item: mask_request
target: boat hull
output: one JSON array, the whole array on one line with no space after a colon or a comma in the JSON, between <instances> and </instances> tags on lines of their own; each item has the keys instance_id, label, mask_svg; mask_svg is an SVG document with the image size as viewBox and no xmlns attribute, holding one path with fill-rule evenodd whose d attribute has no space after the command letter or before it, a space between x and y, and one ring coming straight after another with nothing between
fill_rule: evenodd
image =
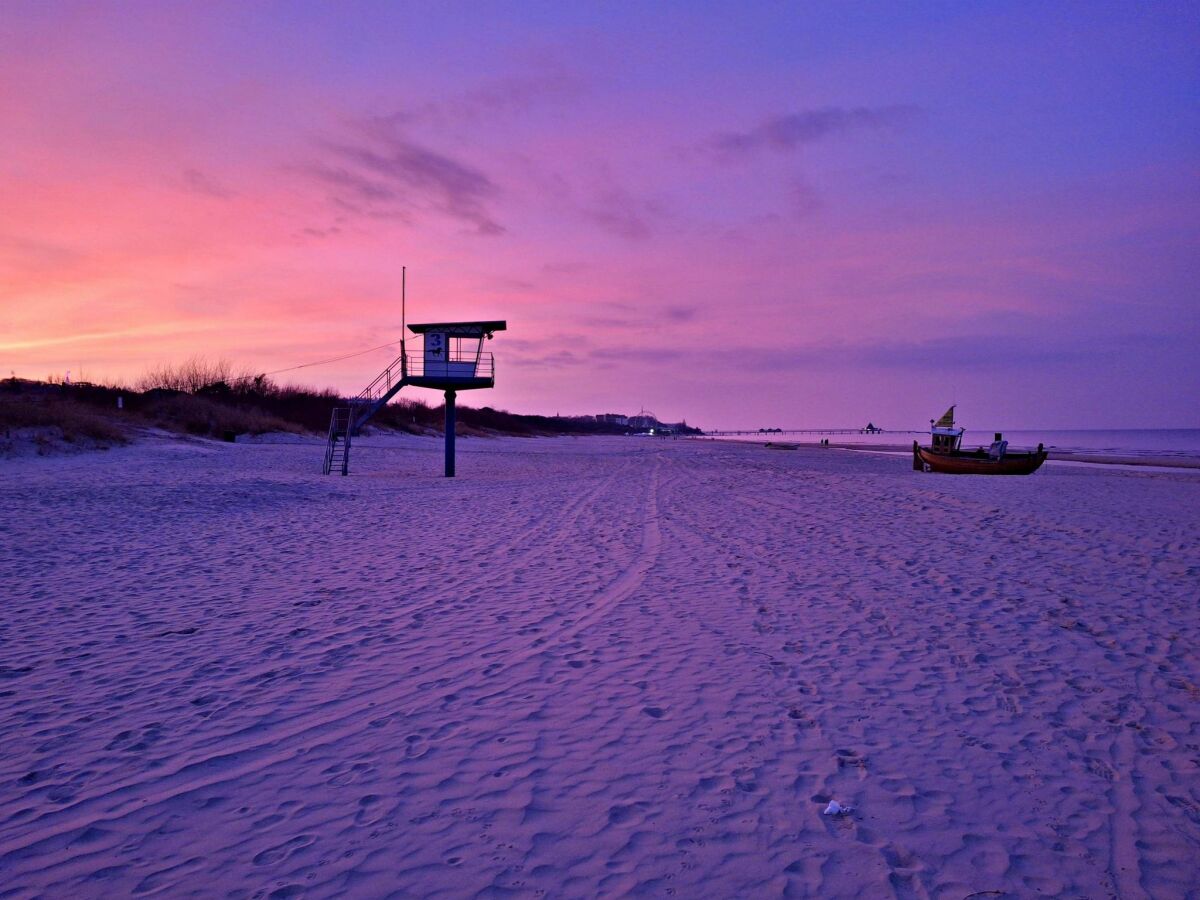
<instances>
[{"instance_id":1,"label":"boat hull","mask_svg":"<svg viewBox=\"0 0 1200 900\"><path fill-rule=\"evenodd\" d=\"M999 460L993 460L982 451L973 453L960 451L949 453L936 453L913 442L913 469L919 471L952 474L1009 475L1028 475L1037 470L1047 458L1047 453L1040 445L1037 451L1026 453L1009 453Z\"/></svg>"}]
</instances>

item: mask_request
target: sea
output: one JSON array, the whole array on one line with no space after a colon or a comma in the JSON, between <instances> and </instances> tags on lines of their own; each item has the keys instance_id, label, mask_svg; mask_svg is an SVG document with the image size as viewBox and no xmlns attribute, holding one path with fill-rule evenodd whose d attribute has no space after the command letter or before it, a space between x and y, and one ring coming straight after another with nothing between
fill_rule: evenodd
<instances>
[{"instance_id":1,"label":"sea","mask_svg":"<svg viewBox=\"0 0 1200 900\"><path fill-rule=\"evenodd\" d=\"M967 448L990 445L996 431L1001 431L1012 450L1033 449L1041 442L1049 450L1069 451L1099 456L1174 459L1193 462L1200 461L1200 428L1179 429L1072 429L968 430L964 433L963 446ZM754 433L736 436L741 439L753 441L779 440L805 444L818 442L824 437L834 444L888 445L909 444L915 439L928 444L928 428L922 431L906 432L893 431L880 434L820 434Z\"/></svg>"}]
</instances>

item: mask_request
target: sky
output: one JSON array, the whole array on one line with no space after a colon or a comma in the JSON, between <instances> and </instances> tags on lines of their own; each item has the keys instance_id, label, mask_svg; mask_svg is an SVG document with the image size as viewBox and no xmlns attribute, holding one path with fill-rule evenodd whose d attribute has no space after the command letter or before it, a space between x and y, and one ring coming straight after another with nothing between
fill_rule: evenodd
<instances>
[{"instance_id":1,"label":"sky","mask_svg":"<svg viewBox=\"0 0 1200 900\"><path fill-rule=\"evenodd\" d=\"M542 415L648 411L705 428L920 426L955 402L967 428L1200 427L1200 8L1193 3L705 3L72 3L0 1L0 376L133 381L149 368L199 355L262 373L357 352L400 339L400 267L407 266L408 321L507 319L494 341L497 386L459 401ZM396 355L386 349L274 377L355 394Z\"/></svg>"}]
</instances>

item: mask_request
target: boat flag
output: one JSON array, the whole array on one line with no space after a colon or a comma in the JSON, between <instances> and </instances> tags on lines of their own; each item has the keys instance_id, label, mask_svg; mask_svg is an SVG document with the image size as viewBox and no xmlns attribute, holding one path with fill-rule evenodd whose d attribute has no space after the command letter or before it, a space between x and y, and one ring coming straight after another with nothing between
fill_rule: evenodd
<instances>
[{"instance_id":1,"label":"boat flag","mask_svg":"<svg viewBox=\"0 0 1200 900\"><path fill-rule=\"evenodd\" d=\"M936 423L935 427L946 428L954 428L954 415L955 405L952 405Z\"/></svg>"}]
</instances>

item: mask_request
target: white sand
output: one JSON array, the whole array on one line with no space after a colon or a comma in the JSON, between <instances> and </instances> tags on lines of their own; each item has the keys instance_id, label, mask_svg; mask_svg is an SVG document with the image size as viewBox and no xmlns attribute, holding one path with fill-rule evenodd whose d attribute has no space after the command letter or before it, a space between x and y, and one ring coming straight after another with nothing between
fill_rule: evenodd
<instances>
[{"instance_id":1,"label":"white sand","mask_svg":"<svg viewBox=\"0 0 1200 900\"><path fill-rule=\"evenodd\" d=\"M378 438L358 443L351 478L320 477L320 444L243 445L147 443L102 454L4 462L0 514L0 897L231 896L808 896L1195 896L1200 860L1200 536L1200 477L1054 467L1027 478L968 478L915 474L907 461L866 454L631 439L460 440L459 479L441 480L438 440ZM855 808L849 816L821 815L831 798Z\"/></svg>"}]
</instances>

